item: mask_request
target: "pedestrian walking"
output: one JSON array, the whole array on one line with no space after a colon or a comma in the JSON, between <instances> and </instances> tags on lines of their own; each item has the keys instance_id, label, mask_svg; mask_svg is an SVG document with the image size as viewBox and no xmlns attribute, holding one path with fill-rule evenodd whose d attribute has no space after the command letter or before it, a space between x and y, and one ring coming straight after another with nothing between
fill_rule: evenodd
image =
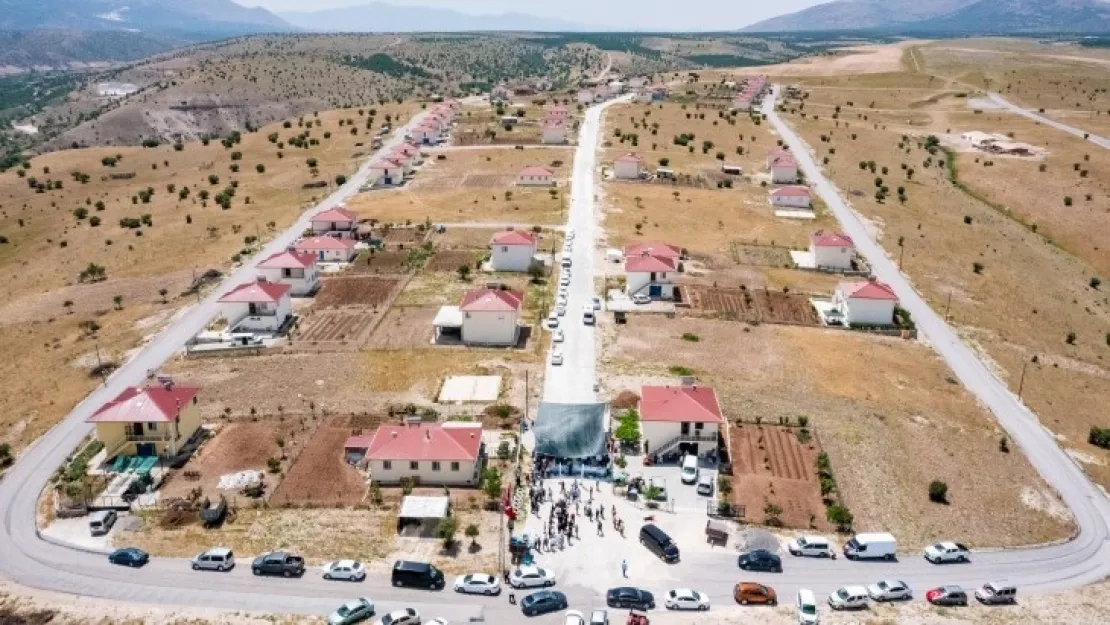
<instances>
[{"instance_id":1,"label":"pedestrian walking","mask_svg":"<svg viewBox=\"0 0 1110 625\"><path fill-rule=\"evenodd\" d=\"M509 602L511 605L515 605L516 601L515 592L511 591L510 591L509 596Z\"/></svg>"},{"instance_id":2,"label":"pedestrian walking","mask_svg":"<svg viewBox=\"0 0 1110 625\"><path fill-rule=\"evenodd\" d=\"M628 570L628 566L627 561L622 559L621 565L622 575L622 576L626 578L628 577L627 572Z\"/></svg>"},{"instance_id":3,"label":"pedestrian walking","mask_svg":"<svg viewBox=\"0 0 1110 625\"><path fill-rule=\"evenodd\" d=\"M597 532L598 536L603 536L603 524L601 520L597 520Z\"/></svg>"}]
</instances>

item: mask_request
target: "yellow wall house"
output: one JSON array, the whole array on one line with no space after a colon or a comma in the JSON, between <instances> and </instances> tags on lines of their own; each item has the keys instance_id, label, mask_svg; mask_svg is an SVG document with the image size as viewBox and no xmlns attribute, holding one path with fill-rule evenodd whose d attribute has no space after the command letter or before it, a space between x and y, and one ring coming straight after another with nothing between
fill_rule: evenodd
<instances>
[{"instance_id":1,"label":"yellow wall house","mask_svg":"<svg viewBox=\"0 0 1110 625\"><path fill-rule=\"evenodd\" d=\"M86 421L95 424L97 438L104 443L109 458L115 455L136 456L175 455L201 425L201 417L196 403L200 388L180 387L168 384L143 387L129 387L116 398L102 407Z\"/></svg>"}]
</instances>

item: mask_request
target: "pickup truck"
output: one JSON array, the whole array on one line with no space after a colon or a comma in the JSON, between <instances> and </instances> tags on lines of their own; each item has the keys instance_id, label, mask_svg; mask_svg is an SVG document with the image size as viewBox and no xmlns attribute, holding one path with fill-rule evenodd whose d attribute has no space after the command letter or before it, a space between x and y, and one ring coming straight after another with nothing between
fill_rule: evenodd
<instances>
[{"instance_id":1,"label":"pickup truck","mask_svg":"<svg viewBox=\"0 0 1110 625\"><path fill-rule=\"evenodd\" d=\"M253 560L251 569L254 575L280 575L285 577L302 576L306 570L303 558L287 552L276 551L262 554Z\"/></svg>"},{"instance_id":2,"label":"pickup truck","mask_svg":"<svg viewBox=\"0 0 1110 625\"><path fill-rule=\"evenodd\" d=\"M954 562L966 562L970 561L970 550L963 544L952 542L940 542L925 548L924 553L925 559L934 564Z\"/></svg>"}]
</instances>

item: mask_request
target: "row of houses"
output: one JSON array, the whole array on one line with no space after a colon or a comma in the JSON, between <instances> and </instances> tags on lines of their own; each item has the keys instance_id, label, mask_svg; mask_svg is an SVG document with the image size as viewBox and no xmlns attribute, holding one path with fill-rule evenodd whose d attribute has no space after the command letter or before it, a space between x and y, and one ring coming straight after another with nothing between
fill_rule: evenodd
<instances>
[{"instance_id":1,"label":"row of houses","mask_svg":"<svg viewBox=\"0 0 1110 625\"><path fill-rule=\"evenodd\" d=\"M738 111L751 111L753 107L759 105L768 88L768 84L766 78L762 76L752 76L746 78L743 86L739 92L734 96L731 109Z\"/></svg>"}]
</instances>

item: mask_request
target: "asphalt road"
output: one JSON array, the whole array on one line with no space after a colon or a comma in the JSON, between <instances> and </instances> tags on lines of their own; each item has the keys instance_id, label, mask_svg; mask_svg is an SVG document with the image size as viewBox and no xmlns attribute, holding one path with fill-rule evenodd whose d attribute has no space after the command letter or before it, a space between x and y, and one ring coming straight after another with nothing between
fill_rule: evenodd
<instances>
[{"instance_id":1,"label":"asphalt road","mask_svg":"<svg viewBox=\"0 0 1110 625\"><path fill-rule=\"evenodd\" d=\"M996 104L1008 110L1033 120L1085 139L1096 144L1105 149L1110 149L1110 139L1106 138L1054 120L1039 114L1030 109L1023 108L1007 100L997 93L989 92L988 97Z\"/></svg>"}]
</instances>

